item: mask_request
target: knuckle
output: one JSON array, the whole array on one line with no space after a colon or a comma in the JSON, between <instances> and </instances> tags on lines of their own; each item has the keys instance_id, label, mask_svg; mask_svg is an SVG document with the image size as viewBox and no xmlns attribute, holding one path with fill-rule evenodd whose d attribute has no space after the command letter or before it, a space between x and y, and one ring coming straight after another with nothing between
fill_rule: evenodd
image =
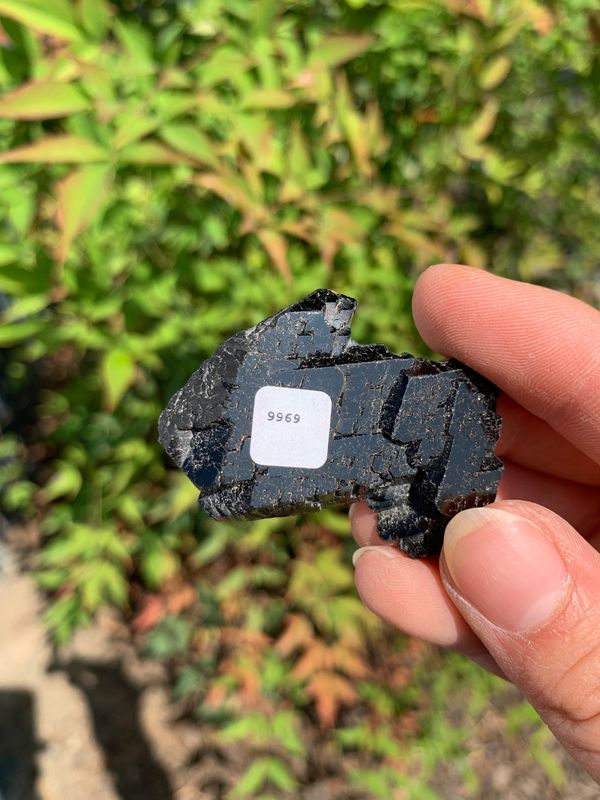
<instances>
[{"instance_id":1,"label":"knuckle","mask_svg":"<svg viewBox=\"0 0 600 800\"><path fill-rule=\"evenodd\" d=\"M588 742L590 736L595 733L600 751L600 641L592 641L589 646L563 669L558 679L544 692L540 702L535 704L543 717L554 720L556 725L571 732L571 741L573 741L573 732L578 731Z\"/></svg>"}]
</instances>

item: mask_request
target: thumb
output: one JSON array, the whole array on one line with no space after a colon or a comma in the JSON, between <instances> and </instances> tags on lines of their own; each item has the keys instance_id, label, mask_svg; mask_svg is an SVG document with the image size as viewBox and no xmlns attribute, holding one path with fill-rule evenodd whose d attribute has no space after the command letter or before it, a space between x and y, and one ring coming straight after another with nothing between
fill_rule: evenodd
<instances>
[{"instance_id":1,"label":"thumb","mask_svg":"<svg viewBox=\"0 0 600 800\"><path fill-rule=\"evenodd\" d=\"M452 600L508 678L518 686L565 747L596 779L600 781L600 555L567 522L543 507L523 501L504 501L479 509L471 509L457 515L447 526L440 567L445 588Z\"/></svg>"}]
</instances>

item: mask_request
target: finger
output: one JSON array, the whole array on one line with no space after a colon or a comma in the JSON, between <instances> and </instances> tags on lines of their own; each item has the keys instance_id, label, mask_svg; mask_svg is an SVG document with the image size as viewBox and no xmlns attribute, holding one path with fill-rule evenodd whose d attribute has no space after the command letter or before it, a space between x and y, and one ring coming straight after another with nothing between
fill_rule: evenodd
<instances>
[{"instance_id":1,"label":"finger","mask_svg":"<svg viewBox=\"0 0 600 800\"><path fill-rule=\"evenodd\" d=\"M427 270L419 279L413 296L413 312L416 324L424 339L433 349L458 359L482 373L533 414L549 423L553 428L596 462L600 462L600 348L593 345L600 342L600 313L578 300L548 289L502 278L483 271L456 265L438 265Z\"/></svg>"},{"instance_id":2,"label":"finger","mask_svg":"<svg viewBox=\"0 0 600 800\"><path fill-rule=\"evenodd\" d=\"M394 547L382 546L361 548L354 553L355 578L357 589L363 601L377 616L405 633L435 644L458 650L489 670L499 674L498 668L448 597L442 585L436 560L413 560Z\"/></svg>"},{"instance_id":3,"label":"finger","mask_svg":"<svg viewBox=\"0 0 600 800\"><path fill-rule=\"evenodd\" d=\"M351 525L352 534L357 544L361 547L372 545L384 545L383 540L378 536L377 529L377 514L367 506L364 501L351 505L349 514Z\"/></svg>"},{"instance_id":4,"label":"finger","mask_svg":"<svg viewBox=\"0 0 600 800\"><path fill-rule=\"evenodd\" d=\"M448 525L440 566L445 588L465 619L509 678L518 685L559 739L596 779L600 779L600 570L600 555L565 521L548 510L531 503L506 500L481 509L471 509L456 516Z\"/></svg>"},{"instance_id":5,"label":"finger","mask_svg":"<svg viewBox=\"0 0 600 800\"><path fill-rule=\"evenodd\" d=\"M600 492L598 488L540 473L510 462L506 462L497 497L499 500L510 499L530 501L546 507L566 520L585 538L591 538L600 529Z\"/></svg>"},{"instance_id":6,"label":"finger","mask_svg":"<svg viewBox=\"0 0 600 800\"><path fill-rule=\"evenodd\" d=\"M557 432L546 422L525 409L503 392L498 399L497 408L502 420L501 433L495 452L502 460L506 459L537 471L579 482L600 486L600 465L589 458Z\"/></svg>"},{"instance_id":7,"label":"finger","mask_svg":"<svg viewBox=\"0 0 600 800\"><path fill-rule=\"evenodd\" d=\"M548 508L569 522L584 537L590 539L600 533L600 493L597 488L552 476L506 461L503 476L499 486L497 496L499 500L518 499L533 502ZM377 516L364 501L351 506L350 517L353 536L359 546L384 544L377 532Z\"/></svg>"}]
</instances>

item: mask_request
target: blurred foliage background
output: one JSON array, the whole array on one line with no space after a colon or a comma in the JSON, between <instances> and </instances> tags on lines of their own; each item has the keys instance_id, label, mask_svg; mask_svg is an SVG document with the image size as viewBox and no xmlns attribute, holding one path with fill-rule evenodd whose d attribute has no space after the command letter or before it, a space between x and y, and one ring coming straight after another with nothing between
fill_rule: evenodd
<instances>
[{"instance_id":1,"label":"blurred foliage background","mask_svg":"<svg viewBox=\"0 0 600 800\"><path fill-rule=\"evenodd\" d=\"M43 532L37 577L50 599L46 622L60 644L105 605L117 606L143 648L169 665L175 697L222 749L243 746L241 760L224 785L228 799L295 797L324 777L339 780L340 797L437 798L436 769L452 761L467 797L476 795L481 780L465 745L470 727L500 683L457 657L442 655L383 629L355 596L350 559L353 548L345 515L330 510L316 516L245 523L214 523L197 512L195 488L167 462L156 442L156 418L169 397L224 338L322 285L350 294L361 302L353 334L359 340L424 354L410 316L411 289L419 271L432 262L457 261L554 286L598 303L600 232L599 138L600 134L600 16L595 0L146 0L0 0L0 336L4 381L14 418L0 445L3 512L35 521ZM564 779L532 711L519 704L508 711L512 727L530 726L530 749L557 787Z\"/></svg>"}]
</instances>

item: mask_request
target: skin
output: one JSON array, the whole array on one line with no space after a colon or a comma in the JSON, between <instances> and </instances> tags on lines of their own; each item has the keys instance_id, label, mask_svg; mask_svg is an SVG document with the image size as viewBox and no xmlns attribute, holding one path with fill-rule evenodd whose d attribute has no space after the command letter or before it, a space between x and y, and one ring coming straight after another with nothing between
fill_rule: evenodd
<instances>
[{"instance_id":1,"label":"skin","mask_svg":"<svg viewBox=\"0 0 600 800\"><path fill-rule=\"evenodd\" d=\"M433 350L459 359L496 383L502 392L497 406L504 422L496 452L506 465L496 502L484 511L463 511L448 526L441 558L413 560L378 539L375 514L361 502L351 508L352 533L361 549L355 559L356 584L363 601L377 615L405 633L462 652L482 666L515 682L573 756L600 782L600 458L600 313L582 302L552 290L512 281L460 265L435 265L420 277L413 296L413 315L421 335Z\"/></svg>"}]
</instances>

